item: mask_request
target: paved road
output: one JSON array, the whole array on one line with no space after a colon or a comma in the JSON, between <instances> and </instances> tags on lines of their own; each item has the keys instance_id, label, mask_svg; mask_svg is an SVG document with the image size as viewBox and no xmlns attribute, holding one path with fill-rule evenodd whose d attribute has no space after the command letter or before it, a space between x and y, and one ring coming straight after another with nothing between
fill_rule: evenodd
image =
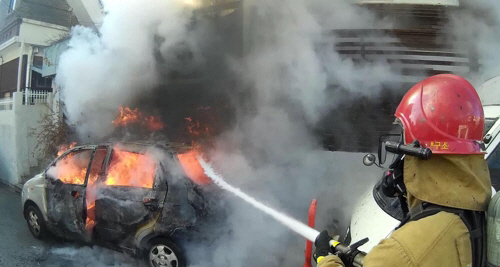
<instances>
[{"instance_id":1,"label":"paved road","mask_svg":"<svg viewBox=\"0 0 500 267\"><path fill-rule=\"evenodd\" d=\"M72 243L66 243L59 241L41 241L34 238L31 234L21 213L21 199L20 195L4 185L0 183L0 267L29 267L33 266L60 267L105 267L109 266L120 267L143 267L142 263L128 257L120 253L97 247L78 246Z\"/></svg>"}]
</instances>

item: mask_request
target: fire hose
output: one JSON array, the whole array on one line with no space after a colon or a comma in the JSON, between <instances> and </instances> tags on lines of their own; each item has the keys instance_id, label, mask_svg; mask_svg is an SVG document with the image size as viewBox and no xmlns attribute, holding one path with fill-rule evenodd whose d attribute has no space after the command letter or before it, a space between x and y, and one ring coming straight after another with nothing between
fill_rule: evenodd
<instances>
[{"instance_id":1,"label":"fire hose","mask_svg":"<svg viewBox=\"0 0 500 267\"><path fill-rule=\"evenodd\" d=\"M363 263L366 253L358 250L359 247L368 242L368 237L348 246L337 241L332 239L330 242L331 247L342 260L347 267L362 267ZM310 205L308 217L308 226L314 229L315 223L317 201L315 198ZM305 260L304 267L312 267L311 263L312 259L312 242L308 240L306 242L305 256Z\"/></svg>"}]
</instances>

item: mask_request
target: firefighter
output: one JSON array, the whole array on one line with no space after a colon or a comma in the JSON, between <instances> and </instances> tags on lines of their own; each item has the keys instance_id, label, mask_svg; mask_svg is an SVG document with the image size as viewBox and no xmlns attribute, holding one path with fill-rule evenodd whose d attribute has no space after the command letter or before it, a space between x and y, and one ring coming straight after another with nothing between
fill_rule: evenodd
<instances>
[{"instance_id":1,"label":"firefighter","mask_svg":"<svg viewBox=\"0 0 500 267\"><path fill-rule=\"evenodd\" d=\"M478 96L473 86L462 77L449 74L443 74L427 78L412 87L403 98L395 113L396 120L402 127L402 144L417 144L432 150L432 158L425 160L407 155L402 156L402 173L400 189L408 207L407 217L389 238L383 240L365 256L363 266L368 267L436 266L445 267L478 267L485 266L485 215L492 192L488 168L484 158L482 143L484 128L484 112ZM329 267L348 266L347 257L337 254L330 246L330 238L324 230L316 240L316 249L314 257L320 267Z\"/></svg>"}]
</instances>

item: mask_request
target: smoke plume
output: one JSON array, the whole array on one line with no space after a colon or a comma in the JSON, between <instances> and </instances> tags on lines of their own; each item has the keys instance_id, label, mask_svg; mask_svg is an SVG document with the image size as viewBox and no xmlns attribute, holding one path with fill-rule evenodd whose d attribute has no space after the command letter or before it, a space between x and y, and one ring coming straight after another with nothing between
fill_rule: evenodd
<instances>
[{"instance_id":1,"label":"smoke plume","mask_svg":"<svg viewBox=\"0 0 500 267\"><path fill-rule=\"evenodd\" d=\"M473 84L477 88L487 80L500 74L500 67L498 63L500 59L498 48L500 45L500 2L493 0L482 0L478 1L460 1L461 6L460 10L451 12L451 19L448 25L448 29L449 37L454 45L463 51L468 51L471 62L471 72L467 77ZM497 90L485 92L479 92L484 104L497 104L499 100Z\"/></svg>"},{"instance_id":2,"label":"smoke plume","mask_svg":"<svg viewBox=\"0 0 500 267\"><path fill-rule=\"evenodd\" d=\"M162 55L166 53L180 42L187 40L186 33L191 14L176 1L166 1L156 0L150 1L146 4L141 0L121 1L104 1L106 14L101 28L96 32L92 29L79 26L72 29L69 44L69 49L62 55L57 73L56 82L62 88L62 98L66 108L65 112L70 122L77 125L77 130L80 137L95 140L111 133L113 126L111 122L115 116L119 106L126 104L139 95L148 94L153 87L159 83L158 70L156 66L158 54Z\"/></svg>"}]
</instances>

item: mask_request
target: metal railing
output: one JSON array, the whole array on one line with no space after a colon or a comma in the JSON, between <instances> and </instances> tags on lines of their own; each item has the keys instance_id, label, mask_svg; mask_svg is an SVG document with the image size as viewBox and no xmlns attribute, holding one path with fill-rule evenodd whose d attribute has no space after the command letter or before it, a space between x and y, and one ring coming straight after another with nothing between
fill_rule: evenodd
<instances>
[{"instance_id":1,"label":"metal railing","mask_svg":"<svg viewBox=\"0 0 500 267\"><path fill-rule=\"evenodd\" d=\"M29 88L25 88L23 98L23 105L29 105L44 104L48 103L48 99L49 91L45 90L38 90Z\"/></svg>"},{"instance_id":2,"label":"metal railing","mask_svg":"<svg viewBox=\"0 0 500 267\"><path fill-rule=\"evenodd\" d=\"M12 110L13 108L13 99L11 98L3 98L5 99L0 99L0 111L5 110Z\"/></svg>"}]
</instances>

